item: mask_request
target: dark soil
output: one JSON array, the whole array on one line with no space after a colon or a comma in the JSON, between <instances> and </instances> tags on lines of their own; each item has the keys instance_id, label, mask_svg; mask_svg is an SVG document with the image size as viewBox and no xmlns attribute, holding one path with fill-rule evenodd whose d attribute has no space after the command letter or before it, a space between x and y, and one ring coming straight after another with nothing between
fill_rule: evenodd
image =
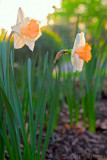
<instances>
[{"instance_id":1,"label":"dark soil","mask_svg":"<svg viewBox=\"0 0 107 160\"><path fill-rule=\"evenodd\" d=\"M94 134L90 132L89 131L89 130L84 128L82 120L80 120L78 124L74 126L71 126L69 120L69 113L66 106L61 110L60 117L58 122L58 126L56 128L54 132L55 141L53 142L51 138L49 145L46 157L46 160L107 160L107 92L103 90L101 99L100 101L98 110L97 114L96 129L96 133Z\"/></svg>"}]
</instances>

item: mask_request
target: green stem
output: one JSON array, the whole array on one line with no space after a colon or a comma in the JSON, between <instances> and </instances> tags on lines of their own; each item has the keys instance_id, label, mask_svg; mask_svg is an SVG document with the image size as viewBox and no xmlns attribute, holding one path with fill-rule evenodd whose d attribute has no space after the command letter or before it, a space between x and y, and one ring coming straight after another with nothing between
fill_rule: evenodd
<instances>
[{"instance_id":1,"label":"green stem","mask_svg":"<svg viewBox=\"0 0 107 160\"><path fill-rule=\"evenodd\" d=\"M61 55L66 54L71 54L72 49L67 50L67 49L63 50L62 50L57 53L55 59L54 60L55 64L56 62L59 58Z\"/></svg>"}]
</instances>

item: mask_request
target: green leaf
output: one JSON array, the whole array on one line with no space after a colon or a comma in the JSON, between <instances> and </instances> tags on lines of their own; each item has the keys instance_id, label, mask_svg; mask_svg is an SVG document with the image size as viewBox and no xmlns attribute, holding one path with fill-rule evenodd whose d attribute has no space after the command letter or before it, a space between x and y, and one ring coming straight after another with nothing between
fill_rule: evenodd
<instances>
[{"instance_id":1,"label":"green leaf","mask_svg":"<svg viewBox=\"0 0 107 160\"><path fill-rule=\"evenodd\" d=\"M32 100L31 87L31 61L29 57L28 62L28 82L29 96L29 124L30 132L31 142L31 146L33 144L33 140L34 130L34 126L33 113L33 109Z\"/></svg>"},{"instance_id":2,"label":"green leaf","mask_svg":"<svg viewBox=\"0 0 107 160\"><path fill-rule=\"evenodd\" d=\"M6 94L7 94L7 79L6 70L7 72L6 67L7 58L6 53L6 43L4 39L1 46L1 51L2 55L1 53L2 60L3 72L4 82L4 86Z\"/></svg>"},{"instance_id":3,"label":"green leaf","mask_svg":"<svg viewBox=\"0 0 107 160\"><path fill-rule=\"evenodd\" d=\"M17 117L19 122L20 127L23 138L23 140L25 145L26 151L25 149L27 156L28 154L28 159L30 159L30 150L28 142L27 135L25 129L24 117L23 116L22 109L20 101L17 90L14 76L13 69L12 70L13 66L13 63L11 58L11 73L10 71L11 76L11 80L12 86L11 85L13 96L14 94L13 99L14 105L16 112Z\"/></svg>"},{"instance_id":4,"label":"green leaf","mask_svg":"<svg viewBox=\"0 0 107 160\"><path fill-rule=\"evenodd\" d=\"M48 52L45 57L44 64L44 75L46 72L46 70L48 62Z\"/></svg>"},{"instance_id":5,"label":"green leaf","mask_svg":"<svg viewBox=\"0 0 107 160\"><path fill-rule=\"evenodd\" d=\"M19 148L17 140L17 132L16 134L17 121L13 111L10 103L6 95L5 94L5 93L1 87L0 85L0 91L3 97L5 103L8 116L9 119L8 119L11 126L12 131L14 138L16 146L16 150L18 157L17 158L21 156L20 154L20 150L17 148ZM6 138L6 134L4 128L2 124L2 121L1 123L2 128L1 132L1 134L3 129L3 136L4 134ZM9 144L8 142L7 147ZM7 143L7 140L6 141ZM9 151L10 153L10 150Z\"/></svg>"}]
</instances>

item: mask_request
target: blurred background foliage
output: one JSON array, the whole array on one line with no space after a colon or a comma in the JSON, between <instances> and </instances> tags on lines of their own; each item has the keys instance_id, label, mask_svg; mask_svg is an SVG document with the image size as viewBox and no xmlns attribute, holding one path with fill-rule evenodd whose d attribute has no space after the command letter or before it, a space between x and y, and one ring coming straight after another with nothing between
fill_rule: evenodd
<instances>
[{"instance_id":1,"label":"blurred background foliage","mask_svg":"<svg viewBox=\"0 0 107 160\"><path fill-rule=\"evenodd\" d=\"M87 30L87 40L92 43L92 39L93 31L96 35L96 41L99 36L101 31L102 37L102 41L105 41L107 36L107 1L105 0L62 0L61 3L61 8L57 8L54 6L53 5L54 11L54 13L48 15L48 23L53 30L56 31L61 38L64 46L65 48L70 47L72 47L72 40L74 40L77 31L78 32L82 32L80 31L86 32Z\"/></svg>"},{"instance_id":2,"label":"blurred background foliage","mask_svg":"<svg viewBox=\"0 0 107 160\"><path fill-rule=\"evenodd\" d=\"M59 8L59 9L54 6L53 5L54 11L54 13L48 15L48 19L50 22L51 24L52 20L57 24L69 24L76 21L76 17L78 16L80 20L80 22L83 22L87 24L91 27L95 26L99 21L100 19L105 18L106 18L107 14L107 1L105 0L62 0L61 3L61 8Z\"/></svg>"}]
</instances>

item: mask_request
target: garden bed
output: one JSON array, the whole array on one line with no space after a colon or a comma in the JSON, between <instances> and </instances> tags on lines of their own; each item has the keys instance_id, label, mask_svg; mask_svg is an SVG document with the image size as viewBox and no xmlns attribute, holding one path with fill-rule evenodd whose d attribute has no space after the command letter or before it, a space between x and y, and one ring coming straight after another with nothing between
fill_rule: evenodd
<instances>
[{"instance_id":1,"label":"garden bed","mask_svg":"<svg viewBox=\"0 0 107 160\"><path fill-rule=\"evenodd\" d=\"M75 125L71 125L70 123L68 107L66 104L61 110L60 115L58 122L58 124L53 134L53 136L51 136L47 151L45 160L107 160L107 91L106 89L102 91L100 101L98 105L97 119L96 122L96 134L89 132L88 127L85 129L83 124L82 115L82 111L79 118L79 122ZM44 142L44 140L46 133L46 128L44 125L44 128L42 136L42 142ZM7 152L5 149L5 159L8 160L9 160L9 157ZM105 82L105 86L107 86L107 79ZM37 136L38 138L39 132L39 131L38 129ZM23 148L23 145L21 145L22 147ZM22 148L22 151L23 153L23 149Z\"/></svg>"},{"instance_id":2,"label":"garden bed","mask_svg":"<svg viewBox=\"0 0 107 160\"><path fill-rule=\"evenodd\" d=\"M67 109L67 106L63 107L61 111L59 121L54 133L55 141L53 142L51 138L48 148L47 154L46 156L46 160L88 160L92 159L97 160L107 160L107 95L106 91L102 91L102 96L99 103L99 107L97 115L96 128L96 133L94 134L89 132L88 129L84 129L81 117L80 115L80 120L78 124L74 126L71 126L70 124L69 117L69 113Z\"/></svg>"}]
</instances>

